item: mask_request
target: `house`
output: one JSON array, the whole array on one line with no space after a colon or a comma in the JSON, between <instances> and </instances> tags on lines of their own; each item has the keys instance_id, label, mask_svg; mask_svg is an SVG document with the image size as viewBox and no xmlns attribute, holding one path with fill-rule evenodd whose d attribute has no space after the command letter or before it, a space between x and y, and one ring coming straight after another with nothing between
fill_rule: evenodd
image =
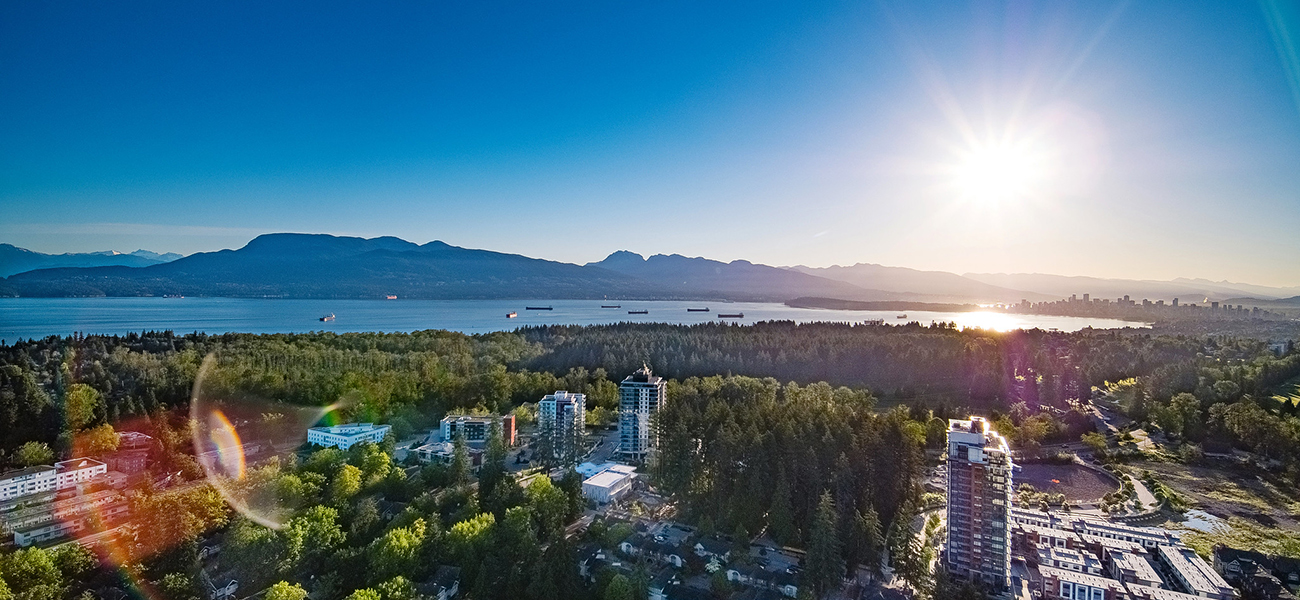
<instances>
[{"instance_id":1,"label":"house","mask_svg":"<svg viewBox=\"0 0 1300 600\"><path fill-rule=\"evenodd\" d=\"M681 580L677 573L677 571L669 567L664 567L649 581L647 592L648 600L667 600L667 593L673 586L681 585Z\"/></svg>"},{"instance_id":2,"label":"house","mask_svg":"<svg viewBox=\"0 0 1300 600\"><path fill-rule=\"evenodd\" d=\"M436 570L433 576L415 588L420 598L427 600L450 600L456 597L459 591L460 575L460 568L441 564Z\"/></svg>"},{"instance_id":3,"label":"house","mask_svg":"<svg viewBox=\"0 0 1300 600\"><path fill-rule=\"evenodd\" d=\"M796 597L798 593L798 581L794 575L785 571L769 570L756 566L734 565L727 567L726 574L728 580L738 585L764 590L770 590L791 598Z\"/></svg>"},{"instance_id":4,"label":"house","mask_svg":"<svg viewBox=\"0 0 1300 600\"><path fill-rule=\"evenodd\" d=\"M619 550L628 556L643 557L657 562L670 564L677 568L682 568L685 563L685 553L672 544L660 541L648 535L641 534L630 536L619 544Z\"/></svg>"},{"instance_id":5,"label":"house","mask_svg":"<svg viewBox=\"0 0 1300 600\"><path fill-rule=\"evenodd\" d=\"M1232 584L1238 582L1242 576L1242 565L1248 561L1254 563L1262 570L1267 571L1275 577L1284 585L1293 589L1300 589L1300 560L1285 557L1275 556L1248 550L1239 550L1219 544L1213 548L1213 568Z\"/></svg>"},{"instance_id":6,"label":"house","mask_svg":"<svg viewBox=\"0 0 1300 600\"><path fill-rule=\"evenodd\" d=\"M580 577L588 581L594 580L595 574L603 564L606 557L603 551L599 545L595 543L588 543L578 549L576 554L579 572Z\"/></svg>"},{"instance_id":7,"label":"house","mask_svg":"<svg viewBox=\"0 0 1300 600\"><path fill-rule=\"evenodd\" d=\"M702 538L694 544L693 549L696 555L702 558L711 558L716 557L723 561L729 560L731 547L728 543L716 538Z\"/></svg>"}]
</instances>

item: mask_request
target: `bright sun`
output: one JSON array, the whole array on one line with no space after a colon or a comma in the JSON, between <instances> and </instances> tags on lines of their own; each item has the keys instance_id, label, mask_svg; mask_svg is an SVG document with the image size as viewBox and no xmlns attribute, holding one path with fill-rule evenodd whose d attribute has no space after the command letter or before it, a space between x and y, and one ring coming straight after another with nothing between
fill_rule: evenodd
<instances>
[{"instance_id":1,"label":"bright sun","mask_svg":"<svg viewBox=\"0 0 1300 600\"><path fill-rule=\"evenodd\" d=\"M1042 186L1047 175L1045 165L1041 155L1026 148L1003 143L977 145L962 153L954 171L953 185L959 195L966 201L981 205L997 205L1019 201L1042 192Z\"/></svg>"}]
</instances>

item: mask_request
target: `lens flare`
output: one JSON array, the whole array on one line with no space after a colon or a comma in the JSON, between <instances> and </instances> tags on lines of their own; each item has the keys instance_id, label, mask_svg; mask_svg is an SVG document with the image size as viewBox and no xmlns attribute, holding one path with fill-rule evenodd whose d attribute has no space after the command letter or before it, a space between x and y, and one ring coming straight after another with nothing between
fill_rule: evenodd
<instances>
[{"instance_id":1,"label":"lens flare","mask_svg":"<svg viewBox=\"0 0 1300 600\"><path fill-rule=\"evenodd\" d=\"M211 441L216 447L215 454L204 453L200 455L201 463L209 473L217 473L223 476L241 480L246 474L246 458L244 454L239 434L229 420L221 410L215 410L208 415L209 421L208 426Z\"/></svg>"},{"instance_id":2,"label":"lens flare","mask_svg":"<svg viewBox=\"0 0 1300 600\"><path fill-rule=\"evenodd\" d=\"M322 407L301 406L267 398L256 391L258 382L244 379L250 358L237 356L218 356L214 354L205 358L196 377L190 405L190 414L195 455L209 482L232 508L248 519L274 529L281 528L294 510L282 492L280 466L293 464L306 439L306 430L323 419L329 420L345 404L337 403Z\"/></svg>"}]
</instances>

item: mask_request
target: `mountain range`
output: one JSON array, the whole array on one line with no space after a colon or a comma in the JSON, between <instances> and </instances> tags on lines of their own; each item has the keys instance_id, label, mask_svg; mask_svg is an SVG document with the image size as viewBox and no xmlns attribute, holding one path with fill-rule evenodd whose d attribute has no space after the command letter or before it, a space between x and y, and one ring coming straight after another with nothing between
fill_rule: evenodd
<instances>
[{"instance_id":1,"label":"mountain range","mask_svg":"<svg viewBox=\"0 0 1300 600\"><path fill-rule=\"evenodd\" d=\"M0 244L0 277L6 277L15 274L38 269L69 267L125 266L132 267L140 267L172 261L181 258L181 254L171 253L161 254L141 249L128 254L110 251L83 253L46 254L21 248L8 244Z\"/></svg>"},{"instance_id":2,"label":"mountain range","mask_svg":"<svg viewBox=\"0 0 1300 600\"><path fill-rule=\"evenodd\" d=\"M393 237L363 238L313 234L276 233L259 236L240 249L198 253L183 257L142 252L47 255L0 244L1 295L30 297L191 295L198 296L329 298L381 298L385 296L436 299L540 298L710 299L784 301L800 297L834 298L862 302L896 301L974 303L1040 301L1090 293L1095 297L1184 298L1186 302L1245 297L1274 300L1300 295L1300 288L1278 288L1202 280L1142 281L1031 274L958 274L861 263L843 267L775 267L742 260L727 262L674 254L645 256L621 250L598 262L579 265L484 250L463 248L436 241L420 245Z\"/></svg>"}]
</instances>

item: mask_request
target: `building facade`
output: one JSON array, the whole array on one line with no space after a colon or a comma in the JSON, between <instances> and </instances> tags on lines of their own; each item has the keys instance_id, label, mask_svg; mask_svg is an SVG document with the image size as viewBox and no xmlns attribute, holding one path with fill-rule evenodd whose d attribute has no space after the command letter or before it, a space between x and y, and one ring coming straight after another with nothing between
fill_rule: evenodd
<instances>
[{"instance_id":1,"label":"building facade","mask_svg":"<svg viewBox=\"0 0 1300 600\"><path fill-rule=\"evenodd\" d=\"M448 415L442 419L440 426L441 440L446 441L453 441L457 435L464 435L466 443L473 444L485 444L491 428L496 423L500 422L503 440L507 446L513 446L516 440L515 433L515 420L513 415L498 416L494 415L482 416Z\"/></svg>"},{"instance_id":2,"label":"building facade","mask_svg":"<svg viewBox=\"0 0 1300 600\"><path fill-rule=\"evenodd\" d=\"M581 446L585 432L585 395L563 391L558 391L542 398L538 405L538 434L541 445L540 451L561 464L571 464L576 463L581 452Z\"/></svg>"},{"instance_id":3,"label":"building facade","mask_svg":"<svg viewBox=\"0 0 1300 600\"><path fill-rule=\"evenodd\" d=\"M46 492L55 491L57 478L55 468L47 465L29 467L9 472L0 475L0 501Z\"/></svg>"},{"instance_id":4,"label":"building facade","mask_svg":"<svg viewBox=\"0 0 1300 600\"><path fill-rule=\"evenodd\" d=\"M356 444L368 441L376 444L381 443L392 427L388 425L377 425L370 423L362 423L358 424L347 424L335 426L309 428L307 435L307 443L328 447L335 447L345 450Z\"/></svg>"},{"instance_id":5,"label":"building facade","mask_svg":"<svg viewBox=\"0 0 1300 600\"><path fill-rule=\"evenodd\" d=\"M619 452L628 460L643 461L657 443L653 419L666 402L666 379L654 375L647 365L642 368L623 380L619 387Z\"/></svg>"},{"instance_id":6,"label":"building facade","mask_svg":"<svg viewBox=\"0 0 1300 600\"><path fill-rule=\"evenodd\" d=\"M1009 536L1011 518L1012 472L1013 465L1007 441L984 419L973 416L970 420L950 420L947 435L948 502L947 511L947 540L944 551L944 560L949 573L955 576L981 582L1001 591L1010 587L1011 546Z\"/></svg>"},{"instance_id":7,"label":"building facade","mask_svg":"<svg viewBox=\"0 0 1300 600\"><path fill-rule=\"evenodd\" d=\"M56 479L56 487L60 490L72 488L80 484L86 483L105 476L108 470L106 464L98 460L87 458L77 458L55 463Z\"/></svg>"}]
</instances>

